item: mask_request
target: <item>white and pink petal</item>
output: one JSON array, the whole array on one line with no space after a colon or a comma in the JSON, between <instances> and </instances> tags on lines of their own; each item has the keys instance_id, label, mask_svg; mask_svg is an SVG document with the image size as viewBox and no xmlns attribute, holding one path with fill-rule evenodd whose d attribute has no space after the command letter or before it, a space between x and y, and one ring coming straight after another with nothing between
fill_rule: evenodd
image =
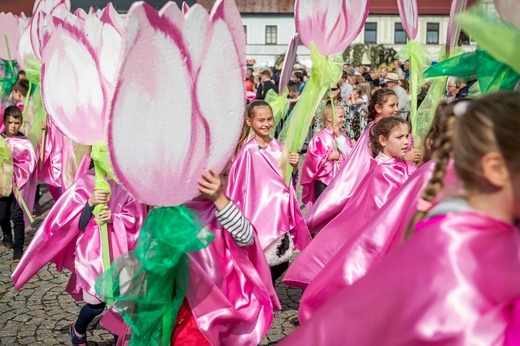
<instances>
[{"instance_id":1,"label":"white and pink petal","mask_svg":"<svg viewBox=\"0 0 520 346\"><path fill-rule=\"evenodd\" d=\"M47 113L51 116L58 127L66 136L79 143L87 145L104 140L105 111L106 96L98 70L98 62L93 51L89 49L87 40L82 32L61 26L56 29L43 51L42 60L41 85L42 99Z\"/></svg>"},{"instance_id":2,"label":"white and pink petal","mask_svg":"<svg viewBox=\"0 0 520 346\"><path fill-rule=\"evenodd\" d=\"M123 41L123 53L120 59L121 67L114 97L108 131L108 140L109 150L115 174L126 189L140 202L152 205L165 206L178 205L194 197L197 193L197 179L204 165L192 157L194 152L205 152L204 129L194 125L192 118L193 106L191 78L186 62L185 49L177 43L182 41L181 33L174 29L168 18L161 16L146 4L141 3L133 5L128 14L127 26L129 30Z\"/></svg>"}]
</instances>

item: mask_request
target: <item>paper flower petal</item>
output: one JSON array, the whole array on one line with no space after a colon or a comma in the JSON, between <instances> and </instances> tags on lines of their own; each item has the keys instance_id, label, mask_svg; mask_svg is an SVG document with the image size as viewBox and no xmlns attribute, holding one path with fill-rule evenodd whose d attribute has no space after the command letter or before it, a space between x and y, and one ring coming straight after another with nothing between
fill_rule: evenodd
<instances>
[{"instance_id":1,"label":"paper flower petal","mask_svg":"<svg viewBox=\"0 0 520 346\"><path fill-rule=\"evenodd\" d=\"M135 3L128 12L127 33L123 42L122 66L119 74L121 77L117 85L112 107L112 115L108 130L108 140L109 150L115 174L128 191L141 202L152 205L165 206L178 205L193 197L197 192L197 179L202 169L202 164L196 169L186 168L194 161L189 155L194 134L192 130L192 105L190 77L186 62L185 51L182 46L182 35L171 23L168 18L159 16L150 6L144 3ZM196 176L188 175L184 171L198 171ZM142 65L145 60L150 68L146 70Z\"/></svg>"},{"instance_id":2,"label":"paper flower petal","mask_svg":"<svg viewBox=\"0 0 520 346\"><path fill-rule=\"evenodd\" d=\"M295 20L297 31L302 41L309 50L313 41L322 55L329 55L341 52L353 41L360 31L368 13L368 0L333 0L329 1L313 0L296 0L295 5Z\"/></svg>"},{"instance_id":3,"label":"paper flower petal","mask_svg":"<svg viewBox=\"0 0 520 346\"><path fill-rule=\"evenodd\" d=\"M120 35L122 35L124 30L124 20L114 8L112 4L108 3L106 7L104 8L100 17L101 22L108 25L112 26L119 34Z\"/></svg>"},{"instance_id":4,"label":"paper flower petal","mask_svg":"<svg viewBox=\"0 0 520 346\"><path fill-rule=\"evenodd\" d=\"M30 39L30 25L26 26L20 37L17 47L16 52L17 50L17 59L19 65L23 70L24 66L24 63L26 56L30 54L34 55Z\"/></svg>"},{"instance_id":5,"label":"paper flower petal","mask_svg":"<svg viewBox=\"0 0 520 346\"><path fill-rule=\"evenodd\" d=\"M516 0L494 0L495 6L497 11L501 18L508 22L513 23L516 27L520 29L520 1Z\"/></svg>"},{"instance_id":6,"label":"paper flower petal","mask_svg":"<svg viewBox=\"0 0 520 346\"><path fill-rule=\"evenodd\" d=\"M293 71L293 67L296 57L297 50L299 41L299 37L296 32L292 37L288 46L287 51L285 55L282 70L280 75L279 86L279 93L281 94L288 85Z\"/></svg>"},{"instance_id":7,"label":"paper flower petal","mask_svg":"<svg viewBox=\"0 0 520 346\"><path fill-rule=\"evenodd\" d=\"M41 82L42 97L47 113L52 116L55 123L66 136L79 143L89 145L95 142L103 140L106 97L98 71L98 62L92 50L88 48L87 40L82 32L64 26L56 29L44 49L42 59Z\"/></svg>"},{"instance_id":8,"label":"paper flower petal","mask_svg":"<svg viewBox=\"0 0 520 346\"><path fill-rule=\"evenodd\" d=\"M16 48L20 39L20 34L18 26L18 18L11 13L6 13L1 12L0 15L0 54L0 58L7 60L9 59L9 56L5 42L4 35L7 37L9 45L10 55L11 60L17 60L17 50Z\"/></svg>"},{"instance_id":9,"label":"paper flower petal","mask_svg":"<svg viewBox=\"0 0 520 346\"><path fill-rule=\"evenodd\" d=\"M196 87L196 93L200 111L209 128L209 153L197 153L207 155L206 168L212 167L218 170L222 170L232 155L234 147L228 143L236 143L242 127L245 101L244 97L245 91L242 75L242 61L245 56L240 59L236 54L236 49L232 33L228 30L227 23L218 18L214 23L211 39L208 43L208 49L197 78ZM226 78L218 78L218 76L226 76ZM208 76L215 77L208 80ZM201 160L205 161L201 156Z\"/></svg>"},{"instance_id":10,"label":"paper flower petal","mask_svg":"<svg viewBox=\"0 0 520 346\"><path fill-rule=\"evenodd\" d=\"M182 28L182 26L184 22L184 15L181 11L176 3L172 1L168 1L161 9L159 12L159 15L162 16L169 18L170 22L177 26L177 27Z\"/></svg>"},{"instance_id":11,"label":"paper flower petal","mask_svg":"<svg viewBox=\"0 0 520 346\"><path fill-rule=\"evenodd\" d=\"M417 35L418 27L418 11L417 0L397 0L398 5L400 17L404 28L407 34L411 39L415 39Z\"/></svg>"},{"instance_id":12,"label":"paper flower petal","mask_svg":"<svg viewBox=\"0 0 520 346\"><path fill-rule=\"evenodd\" d=\"M183 39L189 51L190 60L190 64L189 68L197 72L200 66L202 57L207 47L206 37L208 33L209 17L208 10L197 4L190 8L186 15L186 19L182 27ZM173 25L177 26L176 22L172 22Z\"/></svg>"},{"instance_id":13,"label":"paper flower petal","mask_svg":"<svg viewBox=\"0 0 520 346\"><path fill-rule=\"evenodd\" d=\"M245 56L246 36L243 27L241 16L234 0L217 0L214 5L211 12L210 17L213 22L219 19L225 22L231 35L232 35L235 46L236 52L242 67L242 81L246 80L245 79L246 63Z\"/></svg>"},{"instance_id":14,"label":"paper flower petal","mask_svg":"<svg viewBox=\"0 0 520 346\"><path fill-rule=\"evenodd\" d=\"M451 5L450 14L448 25L446 43L446 53L449 57L451 48L456 47L457 43L460 33L460 27L457 26L454 20L455 16L457 15L466 9L467 1L465 0L454 0Z\"/></svg>"},{"instance_id":15,"label":"paper flower petal","mask_svg":"<svg viewBox=\"0 0 520 346\"><path fill-rule=\"evenodd\" d=\"M188 4L185 2L183 2L182 7L182 12L185 16L186 15L190 8Z\"/></svg>"}]
</instances>

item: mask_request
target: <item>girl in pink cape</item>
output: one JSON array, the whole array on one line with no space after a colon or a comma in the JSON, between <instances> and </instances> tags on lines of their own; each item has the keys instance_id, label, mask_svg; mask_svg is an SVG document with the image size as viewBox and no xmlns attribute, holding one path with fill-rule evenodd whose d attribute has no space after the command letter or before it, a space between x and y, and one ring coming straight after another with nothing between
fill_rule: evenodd
<instances>
[{"instance_id":1,"label":"girl in pink cape","mask_svg":"<svg viewBox=\"0 0 520 346\"><path fill-rule=\"evenodd\" d=\"M370 128L381 119L388 116L393 116L398 114L398 102L397 97L394 91L390 89L379 89L374 94L371 99L368 110L369 118L369 123L349 155L343 167L336 175L325 191L324 191L309 210L306 216L307 224L312 234L318 232L333 218L342 210L368 172L377 164L371 155L369 147L369 138Z\"/></svg>"},{"instance_id":2,"label":"girl in pink cape","mask_svg":"<svg viewBox=\"0 0 520 346\"><path fill-rule=\"evenodd\" d=\"M351 236L344 244L340 241L340 249L321 270L307 287L302 298L299 311L299 320L303 322L309 319L315 311L336 293L344 287L351 285L365 275L370 268L401 243L408 225L412 219L416 209L408 207L415 204L426 211L430 209L432 203L439 203L439 198L429 200L425 195L428 203L421 202L421 193L431 177L436 162L430 159L432 151L436 151L438 147L439 123L445 109L445 104L441 104L437 109L432 127L428 133L424 142L425 152L423 158L429 161L416 171L385 204L382 208L372 215L366 223L350 230ZM444 186L441 196L458 191L458 182L454 175L452 165L448 164L447 173L442 182ZM445 112L450 112L451 106Z\"/></svg>"},{"instance_id":3,"label":"girl in pink cape","mask_svg":"<svg viewBox=\"0 0 520 346\"><path fill-rule=\"evenodd\" d=\"M146 216L146 207L136 201L113 180L108 180L112 192L94 190L94 170L92 169L77 180L58 200L36 232L21 261L12 275L16 290L20 289L24 284L49 262L55 262L58 272L65 268L73 272L66 289L76 301L84 300L87 304L81 309L76 323L71 326L70 332L73 343L77 344L86 343L86 331L89 323L104 310L105 304L94 290L95 279L104 271L101 251L100 228L98 221L107 223L109 238L109 247L111 260L120 255L126 253L134 248L141 227ZM96 221L92 216L93 208L99 204L106 204Z\"/></svg>"},{"instance_id":4,"label":"girl in pink cape","mask_svg":"<svg viewBox=\"0 0 520 346\"><path fill-rule=\"evenodd\" d=\"M189 258L189 280L185 299L181 306L176 318L170 345L258 345L270 329L273 318L273 309L280 310L280 305L271 281L270 271L261 248L250 223L230 200L223 193L223 187L227 185L227 168L220 177L214 169L203 173L198 181L201 195L184 205L199 216L206 230L213 234L214 238L206 248L186 254ZM124 276L126 271L137 271L131 254L117 260L115 268L116 276ZM130 339L132 332L128 327L118 341L118 345L126 345ZM106 327L115 331L120 330L116 323ZM122 302L129 299L123 295ZM123 278L117 282L126 282Z\"/></svg>"},{"instance_id":5,"label":"girl in pink cape","mask_svg":"<svg viewBox=\"0 0 520 346\"><path fill-rule=\"evenodd\" d=\"M443 184L438 184L453 153L455 171L467 191L462 197L446 199L431 210L424 221L418 223L412 236L375 266L362 278L351 286L344 288L323 306L305 323L279 345L324 344L365 345L518 345L514 328L518 326L516 302L520 296L520 235L516 224L520 218L520 157L518 153L520 142L517 131L520 126L520 100L517 93L501 92L467 103L460 103L454 108L457 120L448 118L441 139L440 150L432 178L424 192L436 196Z\"/></svg>"},{"instance_id":6,"label":"girl in pink cape","mask_svg":"<svg viewBox=\"0 0 520 346\"><path fill-rule=\"evenodd\" d=\"M36 159L34 150L29 139L20 132L23 121L23 116L21 111L15 106L10 106L5 109L3 119L6 129L1 134L11 152L13 167L13 175L12 177L13 189L10 195L6 196L0 196L0 224L3 234L3 244L8 248L13 248L13 261L17 262L22 258L25 235L25 229L30 223L27 213L31 211L33 207L36 188ZM15 229L11 230L11 220ZM15 188L19 190L20 194L16 193ZM27 209L24 211L24 202Z\"/></svg>"},{"instance_id":7,"label":"girl in pink cape","mask_svg":"<svg viewBox=\"0 0 520 346\"><path fill-rule=\"evenodd\" d=\"M405 120L398 117L389 117L381 119L378 123L373 125L370 132L370 145L372 156L377 163L358 187L354 195L348 202L345 207L335 218L331 220L306 249L299 255L286 274L284 281L287 285L304 288L313 280L328 263L338 250L354 236L356 230L367 221L395 194L416 168L414 164L403 159L409 144L408 139L409 127Z\"/></svg>"},{"instance_id":8,"label":"girl in pink cape","mask_svg":"<svg viewBox=\"0 0 520 346\"><path fill-rule=\"evenodd\" d=\"M295 190L292 184L286 185L280 168L283 146L279 141L268 136L274 124L272 110L268 103L260 100L256 100L246 107L244 128L236 150L236 155L231 164L229 182L226 194L237 206L251 222L254 226L261 246L271 267L273 282L286 270L294 248L303 250L311 240L309 232L300 210ZM293 181L295 178L299 155L291 152L288 159L293 168ZM251 128L254 133L254 138L247 140Z\"/></svg>"},{"instance_id":9,"label":"girl in pink cape","mask_svg":"<svg viewBox=\"0 0 520 346\"><path fill-rule=\"evenodd\" d=\"M341 127L345 120L345 113L343 107L339 104L334 103L334 110L331 101L328 101L323 110L323 118L324 128L313 136L308 145L307 151L303 165L300 183L303 187L302 196L302 201L306 206L308 210L316 200L330 183L334 177L344 164L348 155L352 148L352 145L347 135L341 131ZM333 123L333 116L336 118Z\"/></svg>"}]
</instances>

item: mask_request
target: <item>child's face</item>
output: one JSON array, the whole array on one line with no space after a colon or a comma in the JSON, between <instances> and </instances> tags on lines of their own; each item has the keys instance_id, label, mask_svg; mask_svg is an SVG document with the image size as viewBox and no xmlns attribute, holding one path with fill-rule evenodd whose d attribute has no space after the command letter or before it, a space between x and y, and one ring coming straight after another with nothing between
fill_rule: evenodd
<instances>
[{"instance_id":1,"label":"child's face","mask_svg":"<svg viewBox=\"0 0 520 346\"><path fill-rule=\"evenodd\" d=\"M13 99L17 102L23 102L23 97L21 92L19 91L14 91L13 94Z\"/></svg>"},{"instance_id":2,"label":"child's face","mask_svg":"<svg viewBox=\"0 0 520 346\"><path fill-rule=\"evenodd\" d=\"M344 107L337 107L335 108L336 120L336 124L341 127L345 122L345 112L343 108Z\"/></svg>"},{"instance_id":3,"label":"child's face","mask_svg":"<svg viewBox=\"0 0 520 346\"><path fill-rule=\"evenodd\" d=\"M406 154L408 147L409 143L408 138L409 128L407 124L401 124L394 128L387 139L380 135L379 141L383 148L383 153L390 157L402 157Z\"/></svg>"},{"instance_id":4,"label":"child's face","mask_svg":"<svg viewBox=\"0 0 520 346\"><path fill-rule=\"evenodd\" d=\"M6 127L6 134L11 137L17 135L21 127L22 123L21 119L19 118L17 119L12 116L8 116L5 120L4 124Z\"/></svg>"},{"instance_id":5,"label":"child's face","mask_svg":"<svg viewBox=\"0 0 520 346\"><path fill-rule=\"evenodd\" d=\"M398 101L397 96L393 95L391 95L383 105L382 107L378 105L377 104L375 108L377 113L382 117L394 116L398 115L399 108L398 107Z\"/></svg>"},{"instance_id":6,"label":"child's face","mask_svg":"<svg viewBox=\"0 0 520 346\"><path fill-rule=\"evenodd\" d=\"M269 134L274 125L274 119L273 115L271 111L268 107L256 107L253 114L252 119L246 118L247 125L251 127L257 136L262 137L270 136Z\"/></svg>"}]
</instances>

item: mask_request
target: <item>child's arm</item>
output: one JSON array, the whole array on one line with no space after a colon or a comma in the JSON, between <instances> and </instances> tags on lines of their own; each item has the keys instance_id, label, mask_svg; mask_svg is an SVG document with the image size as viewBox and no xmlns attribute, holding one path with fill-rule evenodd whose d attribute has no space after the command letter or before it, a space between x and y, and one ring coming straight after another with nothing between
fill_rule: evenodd
<instances>
[{"instance_id":1,"label":"child's arm","mask_svg":"<svg viewBox=\"0 0 520 346\"><path fill-rule=\"evenodd\" d=\"M238 209L222 192L220 176L215 170L211 168L208 173L204 172L198 182L199 186L198 187L203 197L213 201L217 210L215 215L224 228L231 234L237 245L241 247L251 245L254 240L252 227L249 222Z\"/></svg>"}]
</instances>

